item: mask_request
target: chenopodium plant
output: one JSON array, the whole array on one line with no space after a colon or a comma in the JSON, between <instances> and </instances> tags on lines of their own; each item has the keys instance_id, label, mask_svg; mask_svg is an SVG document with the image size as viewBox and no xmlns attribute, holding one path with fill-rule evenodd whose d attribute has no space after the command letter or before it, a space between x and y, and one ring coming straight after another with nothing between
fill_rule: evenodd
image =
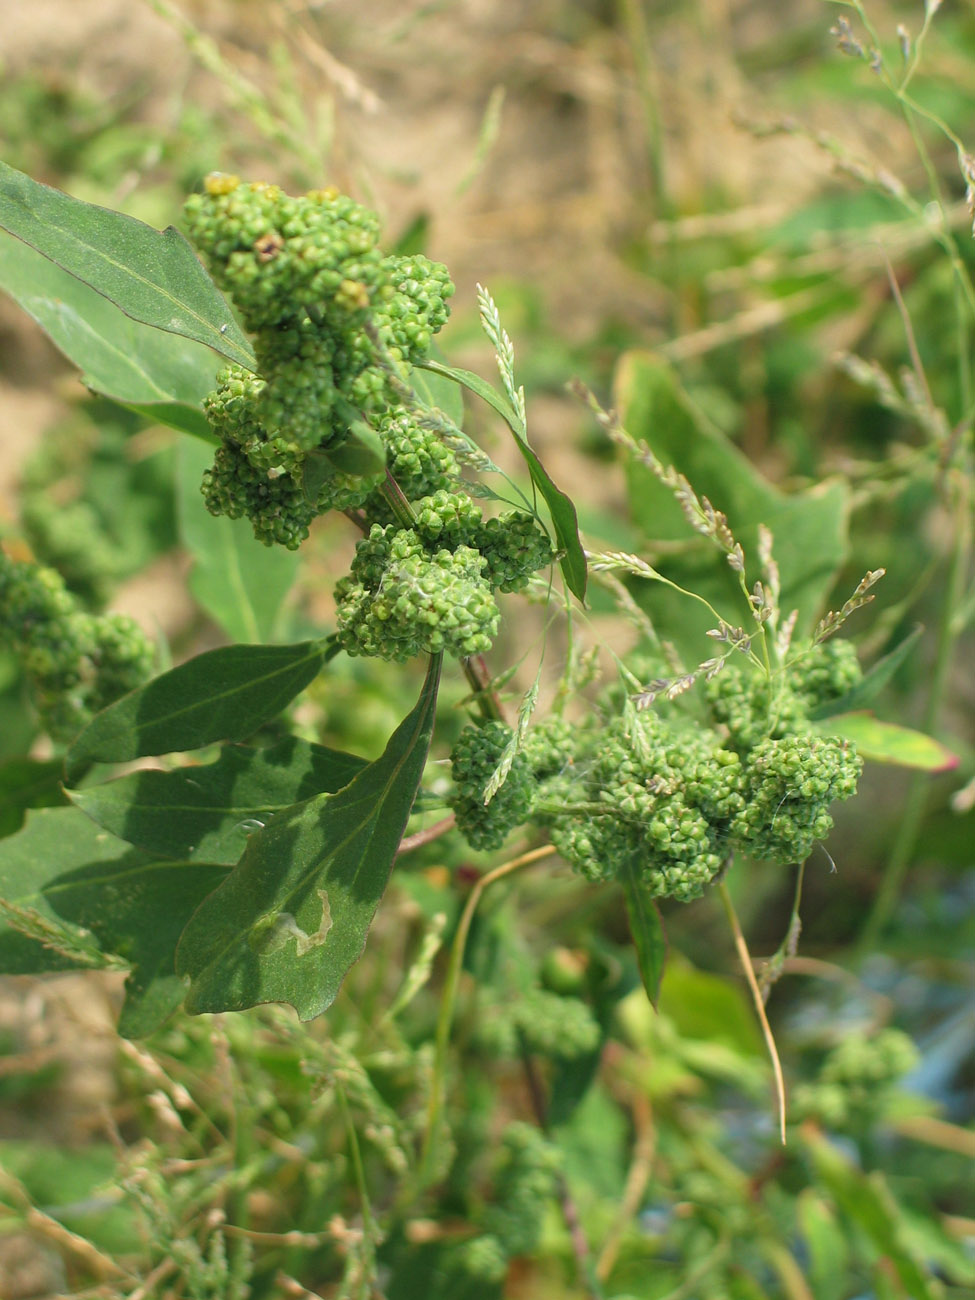
<instances>
[{"instance_id":1,"label":"chenopodium plant","mask_svg":"<svg viewBox=\"0 0 975 1300\"><path fill-rule=\"evenodd\" d=\"M336 583L334 630L296 645L258 638L209 651L152 677L149 642L128 621L85 613L54 575L9 547L0 565L4 644L18 655L55 758L20 760L4 774L13 830L0 849L0 970L19 973L105 964L129 969L120 1031L145 1035L181 1005L196 1014L285 1001L307 1020L328 1009L361 951L415 806L432 740L442 663L460 663L473 716L452 747L449 815L419 838L457 829L473 850L498 850L517 832L517 856L480 879L471 903L491 879L557 852L588 879L622 884L645 986L655 995L665 950L656 900L697 898L742 853L785 864L802 861L831 828L831 804L853 796L862 764L848 726L822 718L861 707L896 667L902 648L863 678L853 647L834 635L879 575L870 573L843 607L803 634L786 602L789 574L779 574L768 529L758 530L759 580L746 583L746 556L724 516L598 407L596 414L630 459L650 468L736 579L747 627L707 605L721 653L690 668L673 663L667 676L633 662L579 714L588 660L574 631L556 708L538 719L539 675L510 724L484 657L500 630L500 594L524 592L576 628L586 596L587 565L644 633L645 664L669 661L638 599L641 583L669 581L636 554L583 551L573 507L527 442L524 393L515 385L512 348L490 296L480 291L481 319L498 355L501 390L432 356L453 287L444 268L422 256L382 253L376 216L330 188L297 197L218 173L186 205L186 228L208 271L183 237L71 199L3 166L0 173L0 283L39 320L99 393L208 442L214 457L202 480L203 505L227 525L228 576L257 610L269 581L286 585L294 571L262 562L265 547L284 555L300 546L317 516L341 511L361 534L348 573ZM428 668L418 700L374 762L289 735L264 743L262 733L340 653L400 663L425 656ZM462 429L462 387L482 398L505 420L528 469L528 488L506 477ZM101 779L104 766L203 749L203 759ZM469 908L456 931L455 973L470 920Z\"/></svg>"}]
</instances>

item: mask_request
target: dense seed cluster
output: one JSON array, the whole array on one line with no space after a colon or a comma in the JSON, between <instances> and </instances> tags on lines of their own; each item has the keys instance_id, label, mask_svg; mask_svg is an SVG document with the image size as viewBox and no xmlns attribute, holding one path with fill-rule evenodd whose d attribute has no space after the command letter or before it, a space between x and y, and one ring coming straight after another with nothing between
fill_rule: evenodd
<instances>
[{"instance_id":1,"label":"dense seed cluster","mask_svg":"<svg viewBox=\"0 0 975 1300\"><path fill-rule=\"evenodd\" d=\"M531 813L535 787L530 763L522 751L516 754L506 779L487 804L484 800L485 789L513 735L512 729L501 722L493 721L478 725L469 725L461 733L450 755L454 788L451 800L458 827L473 848L482 849L499 848L511 830L527 821Z\"/></svg>"},{"instance_id":2,"label":"dense seed cluster","mask_svg":"<svg viewBox=\"0 0 975 1300\"><path fill-rule=\"evenodd\" d=\"M150 675L155 655L153 647L136 623L123 615L93 615L84 610L66 588L59 574L52 569L10 559L0 550L0 607L3 611L0 642L17 651L44 727L52 739L69 740L94 714L125 693L142 684Z\"/></svg>"},{"instance_id":3,"label":"dense seed cluster","mask_svg":"<svg viewBox=\"0 0 975 1300\"><path fill-rule=\"evenodd\" d=\"M560 1152L537 1128L526 1123L516 1122L509 1125L501 1139L503 1154L501 1167L496 1175L493 1202L484 1214L484 1228L500 1241L507 1256L514 1257L529 1254L537 1246L548 1205L556 1192L561 1168Z\"/></svg>"},{"instance_id":4,"label":"dense seed cluster","mask_svg":"<svg viewBox=\"0 0 975 1300\"><path fill-rule=\"evenodd\" d=\"M778 739L763 740L750 752L745 770L745 805L730 829L739 846L755 857L780 862L803 861L817 841L824 840L833 825L829 807L832 802L853 797L863 763L849 741L820 736L799 734Z\"/></svg>"},{"instance_id":5,"label":"dense seed cluster","mask_svg":"<svg viewBox=\"0 0 975 1300\"><path fill-rule=\"evenodd\" d=\"M485 560L477 551L462 545L453 550L428 548L414 530L374 524L369 536L357 545L350 576L341 580L336 587L338 641L350 655L363 655L401 662L420 654L444 651L463 657L484 652L489 648L501 615L483 575Z\"/></svg>"},{"instance_id":6,"label":"dense seed cluster","mask_svg":"<svg viewBox=\"0 0 975 1300\"><path fill-rule=\"evenodd\" d=\"M882 1118L888 1099L899 1081L918 1065L919 1052L912 1039L901 1031L887 1028L870 1035L856 1034L847 1036L827 1057L817 1079L796 1089L794 1102L796 1118L814 1117L829 1128L862 1130L865 1125Z\"/></svg>"},{"instance_id":7,"label":"dense seed cluster","mask_svg":"<svg viewBox=\"0 0 975 1300\"><path fill-rule=\"evenodd\" d=\"M850 648L821 653L819 647L799 659L809 676L796 675L797 688L781 687L774 697L765 678L733 667L720 693L709 693L719 727L701 729L681 720L670 724L654 712L625 709L602 725L592 722L574 727L557 716L530 727L500 796L484 807L482 791L513 733L499 723L466 730L454 768L454 805L459 826L474 847L497 847L518 822L530 819L548 828L553 842L565 860L593 882L625 878L641 883L651 897L688 901L700 896L737 851L782 864L803 861L832 828L831 805L854 795L863 763L849 741L819 734L808 720L808 709L847 691L861 673ZM619 708L619 691L611 688L606 701Z\"/></svg>"},{"instance_id":8,"label":"dense seed cluster","mask_svg":"<svg viewBox=\"0 0 975 1300\"><path fill-rule=\"evenodd\" d=\"M841 697L853 689L862 680L863 674L854 644L850 641L839 637L834 637L824 642L813 646L801 657L795 667L796 680L795 687L810 712Z\"/></svg>"},{"instance_id":9,"label":"dense seed cluster","mask_svg":"<svg viewBox=\"0 0 975 1300\"><path fill-rule=\"evenodd\" d=\"M766 676L753 672L750 665L730 662L711 681L704 683L704 693L716 722L727 730L730 746L739 752L747 751L766 738L780 738L790 734L806 723L807 711L803 700L789 681L769 680Z\"/></svg>"},{"instance_id":10,"label":"dense seed cluster","mask_svg":"<svg viewBox=\"0 0 975 1300\"><path fill-rule=\"evenodd\" d=\"M408 375L446 320L452 287L445 268L419 255L383 255L377 247L378 225L374 215L329 189L294 198L273 186L250 184L219 174L208 178L205 193L189 200L186 211L189 234L207 260L216 282L231 295L254 339L258 374L236 365L225 367L205 405L210 426L222 441L202 488L210 512L249 519L259 540L296 549L307 536L312 519L328 510L359 511L356 517L372 530L358 547L351 575L336 588L339 640L348 653L398 660L441 649L463 657L487 650L500 619L493 593L518 591L554 557L549 539L532 517L516 510L489 520L459 486L456 457L398 396L388 375L391 362ZM363 421L377 435L387 467L365 467L350 452Z\"/></svg>"},{"instance_id":11,"label":"dense seed cluster","mask_svg":"<svg viewBox=\"0 0 975 1300\"><path fill-rule=\"evenodd\" d=\"M552 553L547 537L530 516L485 520L471 497L442 488L410 505L415 519L411 528L374 523L369 536L358 543L350 577L336 586L339 640L348 652L402 661L422 652L446 651L459 657L482 653L489 648L500 618L494 590L513 591L524 585L535 568L551 561Z\"/></svg>"},{"instance_id":12,"label":"dense seed cluster","mask_svg":"<svg viewBox=\"0 0 975 1300\"><path fill-rule=\"evenodd\" d=\"M628 878L642 883L649 896L687 901L699 897L737 851L782 864L803 860L832 827L831 804L854 795L863 763L848 741L818 734L808 719L808 710L849 690L861 676L853 650L838 642L833 650L817 647L797 659L794 683L773 691L763 676L733 666L720 689L708 694L719 727L703 730L684 723L669 723L650 711L625 710L604 724L573 727L557 717L531 727L517 758L518 781L511 789L522 815L548 827L554 844L567 861L592 881ZM516 823L471 797L469 784L454 795L460 827L475 847L498 845ZM496 724L496 732L478 729L485 737L482 782L488 779L512 733ZM607 698L618 708L618 691L609 691Z\"/></svg>"},{"instance_id":13,"label":"dense seed cluster","mask_svg":"<svg viewBox=\"0 0 975 1300\"><path fill-rule=\"evenodd\" d=\"M781 739L805 728L809 716L817 709L846 694L863 678L853 643L837 637L802 650L783 673L771 679L764 675L755 673L747 663L730 662L703 687L716 723L727 729L732 746L742 752L767 739Z\"/></svg>"},{"instance_id":14,"label":"dense seed cluster","mask_svg":"<svg viewBox=\"0 0 975 1300\"><path fill-rule=\"evenodd\" d=\"M493 1057L517 1057L523 1048L541 1056L575 1059L593 1051L600 1042L600 1028L589 1006L580 999L535 987L519 993L518 997L501 1004L486 1005L475 1035L478 1046Z\"/></svg>"},{"instance_id":15,"label":"dense seed cluster","mask_svg":"<svg viewBox=\"0 0 975 1300\"><path fill-rule=\"evenodd\" d=\"M458 468L455 456L433 432L425 428L403 407L394 405L376 425L385 449L387 468L406 499L411 502L432 496L438 491L448 489L457 477ZM394 517L387 499L381 492L373 491L366 501L365 510L370 521L382 523L394 522Z\"/></svg>"},{"instance_id":16,"label":"dense seed cluster","mask_svg":"<svg viewBox=\"0 0 975 1300\"><path fill-rule=\"evenodd\" d=\"M376 475L355 481L317 465L312 493L304 470L309 454L342 446L355 419L384 420L394 400L387 376L377 360L371 329L394 359L408 366L423 358L448 315L447 301L454 289L444 268L421 256L384 256L378 246L378 220L370 211L330 189L292 198L274 185L242 184L234 176L209 176L203 194L192 196L186 206L187 229L218 285L231 296L254 340L259 374L232 365L221 372L206 409L212 428L233 451L221 457L203 488L211 512L250 517L260 540L296 548L307 535L310 520L327 509L361 506L375 485Z\"/></svg>"},{"instance_id":17,"label":"dense seed cluster","mask_svg":"<svg viewBox=\"0 0 975 1300\"><path fill-rule=\"evenodd\" d=\"M569 781L557 778L544 794L553 812L551 836L562 856L591 880L607 880L626 874L642 883L651 897L671 897L684 901L698 897L717 874L728 854L728 828L744 806L741 769L738 756L691 732L676 733L649 712L613 721L576 761Z\"/></svg>"}]
</instances>

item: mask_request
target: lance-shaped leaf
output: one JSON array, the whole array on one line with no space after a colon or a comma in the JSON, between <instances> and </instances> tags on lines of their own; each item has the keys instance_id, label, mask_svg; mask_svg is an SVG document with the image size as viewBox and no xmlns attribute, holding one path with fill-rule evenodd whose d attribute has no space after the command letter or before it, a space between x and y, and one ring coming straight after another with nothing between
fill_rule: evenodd
<instances>
[{"instance_id":1,"label":"lance-shaped leaf","mask_svg":"<svg viewBox=\"0 0 975 1300\"><path fill-rule=\"evenodd\" d=\"M0 842L0 896L5 902L5 925L0 925L0 970L6 973L31 973L122 962L131 968L119 1028L127 1037L149 1033L179 1005L185 989L175 975L174 954L177 940L191 914L228 873L224 866L170 862L151 857L105 832L73 808L45 810L31 814L23 831ZM26 924L27 933L18 932L18 924Z\"/></svg>"},{"instance_id":2,"label":"lance-shaped leaf","mask_svg":"<svg viewBox=\"0 0 975 1300\"><path fill-rule=\"evenodd\" d=\"M532 481L548 507L559 548L563 553L560 565L568 588L580 601L585 599L587 581L587 565L578 530L578 522L575 507L570 498L558 488L523 435L521 420L508 401L483 379L471 372L446 366L434 361L422 362L422 368L437 376L448 378L471 391L484 400L504 418L527 465Z\"/></svg>"},{"instance_id":3,"label":"lance-shaped leaf","mask_svg":"<svg viewBox=\"0 0 975 1300\"><path fill-rule=\"evenodd\" d=\"M821 734L845 738L854 743L859 755L866 760L934 773L953 769L958 763L958 756L934 738L910 728L886 722L864 711L831 717L818 722L815 727Z\"/></svg>"},{"instance_id":4,"label":"lance-shaped leaf","mask_svg":"<svg viewBox=\"0 0 975 1300\"><path fill-rule=\"evenodd\" d=\"M289 737L266 750L226 745L215 762L171 771L142 770L113 781L71 792L71 801L93 820L119 838L156 855L176 859L235 865L247 847L249 837L281 812L320 793L335 793L348 784L368 764L366 759Z\"/></svg>"},{"instance_id":5,"label":"lance-shaped leaf","mask_svg":"<svg viewBox=\"0 0 975 1300\"><path fill-rule=\"evenodd\" d=\"M631 934L643 985L651 1004L656 1008L667 955L667 939L658 907L639 880L631 864L624 864L624 869L620 877L626 903Z\"/></svg>"},{"instance_id":6,"label":"lance-shaped leaf","mask_svg":"<svg viewBox=\"0 0 975 1300\"><path fill-rule=\"evenodd\" d=\"M0 231L0 286L43 328L60 351L81 370L81 380L89 389L137 410L148 418L205 438L211 437L202 408L203 399L214 387L219 360L212 350L199 343L135 322L93 289L17 239Z\"/></svg>"},{"instance_id":7,"label":"lance-shaped leaf","mask_svg":"<svg viewBox=\"0 0 975 1300\"><path fill-rule=\"evenodd\" d=\"M347 973L362 951L420 782L432 731L440 667L439 656L433 658L419 701L392 736L381 758L365 767L340 793L320 795L275 818L266 829L253 835L240 862L223 886L200 907L183 934L177 953L177 971L191 980L185 1007L195 1013L241 1009L265 1002L288 1002L304 1021L316 1017L330 1007Z\"/></svg>"},{"instance_id":8,"label":"lance-shaped leaf","mask_svg":"<svg viewBox=\"0 0 975 1300\"><path fill-rule=\"evenodd\" d=\"M212 447L184 439L177 451L177 499L180 539L194 560L189 582L194 598L233 640L241 642L263 642L275 639L282 604L298 573L299 554L280 546L266 546L255 538L250 520L211 515L204 505L200 490L203 473L213 462Z\"/></svg>"},{"instance_id":9,"label":"lance-shaped leaf","mask_svg":"<svg viewBox=\"0 0 975 1300\"><path fill-rule=\"evenodd\" d=\"M247 368L255 367L253 350L232 315L229 306L197 258L189 242L173 227L160 231L132 217L82 201L43 185L0 161L0 226L114 303L126 315L151 327L199 341Z\"/></svg>"},{"instance_id":10,"label":"lance-shaped leaf","mask_svg":"<svg viewBox=\"0 0 975 1300\"><path fill-rule=\"evenodd\" d=\"M72 744L65 759L66 778L70 784L93 762L117 763L143 756L195 749L222 740L241 741L278 714L317 675L324 661L324 647L319 641L282 646L240 645L224 647L201 654L115 702L97 715Z\"/></svg>"}]
</instances>

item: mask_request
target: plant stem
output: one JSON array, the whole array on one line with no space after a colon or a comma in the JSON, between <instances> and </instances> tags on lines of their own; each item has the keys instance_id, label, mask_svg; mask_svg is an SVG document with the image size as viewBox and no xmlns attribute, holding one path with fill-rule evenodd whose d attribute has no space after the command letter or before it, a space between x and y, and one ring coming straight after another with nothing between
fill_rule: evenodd
<instances>
[{"instance_id":1,"label":"plant stem","mask_svg":"<svg viewBox=\"0 0 975 1300\"><path fill-rule=\"evenodd\" d=\"M767 1017L761 990L756 979L751 958L726 882L722 880L717 886L731 926L736 949L751 993L771 1061L775 1083L781 1143L786 1145L786 1102L784 1078L776 1045Z\"/></svg>"},{"instance_id":2,"label":"plant stem","mask_svg":"<svg viewBox=\"0 0 975 1300\"><path fill-rule=\"evenodd\" d=\"M397 850L397 857L433 841L452 830L456 823L455 814L451 813L431 826L424 829L402 839Z\"/></svg>"},{"instance_id":3,"label":"plant stem","mask_svg":"<svg viewBox=\"0 0 975 1300\"><path fill-rule=\"evenodd\" d=\"M474 914L484 890L491 884L520 869L555 853L554 845L544 845L503 864L479 879L473 888L461 915L452 945L436 1031L435 1052L426 1127L423 1142L419 1173L420 1186L425 1185L434 1175L443 1100L447 1052L466 944Z\"/></svg>"}]
</instances>

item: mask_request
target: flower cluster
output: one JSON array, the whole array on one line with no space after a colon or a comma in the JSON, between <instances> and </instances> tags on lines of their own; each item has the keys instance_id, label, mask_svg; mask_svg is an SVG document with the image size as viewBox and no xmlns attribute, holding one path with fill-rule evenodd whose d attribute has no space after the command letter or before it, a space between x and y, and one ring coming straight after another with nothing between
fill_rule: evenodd
<instances>
[{"instance_id":1,"label":"flower cluster","mask_svg":"<svg viewBox=\"0 0 975 1300\"><path fill-rule=\"evenodd\" d=\"M509 1258L529 1254L537 1245L548 1204L556 1193L561 1166L559 1150L535 1126L522 1122L515 1122L508 1125L501 1140L503 1154L501 1166L496 1176L493 1203L485 1212L484 1225L488 1233L498 1238Z\"/></svg>"},{"instance_id":2,"label":"flower cluster","mask_svg":"<svg viewBox=\"0 0 975 1300\"><path fill-rule=\"evenodd\" d=\"M804 860L816 842L825 838L833 825L828 806L835 801L848 799L855 794L862 763L850 741L814 735L798 734L760 742L750 753L745 770L745 805L730 830L739 845L753 856L781 863Z\"/></svg>"},{"instance_id":3,"label":"flower cluster","mask_svg":"<svg viewBox=\"0 0 975 1300\"><path fill-rule=\"evenodd\" d=\"M900 1080L917 1066L919 1058L918 1049L911 1038L899 1030L888 1028L870 1035L855 1034L844 1038L827 1057L817 1079L796 1089L794 1104L797 1118L813 1117L831 1129L859 1131L882 1117Z\"/></svg>"},{"instance_id":4,"label":"flower cluster","mask_svg":"<svg viewBox=\"0 0 975 1300\"><path fill-rule=\"evenodd\" d=\"M234 365L222 370L206 406L209 421L223 445L203 490L211 512L250 517L260 540L296 548L307 535L310 520L324 511L360 506L375 486L379 474L347 475L333 456L348 440L355 419L383 421L395 401L386 370L379 363L376 344L404 368L423 358L448 315L447 301L453 290L445 268L421 256L384 256L377 245L378 221L374 214L330 188L293 198L271 184L241 184L236 177L217 174L208 177L204 193L190 197L185 211L188 234L205 258L216 283L229 294L254 338L258 374ZM333 455L316 461L309 475L309 459L320 451Z\"/></svg>"},{"instance_id":5,"label":"flower cluster","mask_svg":"<svg viewBox=\"0 0 975 1300\"><path fill-rule=\"evenodd\" d=\"M356 549L350 575L337 583L336 592L339 642L350 655L363 655L401 662L422 653L446 651L463 657L487 651L501 616L484 576L485 558L467 545L453 549L428 547L414 530L376 524Z\"/></svg>"},{"instance_id":6,"label":"flower cluster","mask_svg":"<svg viewBox=\"0 0 975 1300\"><path fill-rule=\"evenodd\" d=\"M454 788L451 799L458 826L472 847L482 849L498 848L512 829L526 822L531 814L535 791L535 781L529 760L523 752L516 754L505 780L490 800L485 803L485 790L513 736L512 728L493 720L482 725L469 725L461 733L450 755Z\"/></svg>"},{"instance_id":7,"label":"flower cluster","mask_svg":"<svg viewBox=\"0 0 975 1300\"><path fill-rule=\"evenodd\" d=\"M708 687L708 698L718 726L704 729L627 706L603 723L573 727L556 717L531 728L512 760L513 732L498 722L465 730L452 757L456 822L473 847L498 847L511 830L529 819L548 827L554 845L568 862L592 881L624 878L640 883L650 896L688 901L701 895L737 851L782 864L803 860L832 827L830 804L853 796L863 764L850 742L819 733L809 720L809 711L846 693L861 678L860 669L849 643L813 647L798 658L788 684L771 685L763 674L731 666ZM483 791L504 757L511 770L493 798L485 804ZM619 691L609 690L606 702L619 710Z\"/></svg>"},{"instance_id":8,"label":"flower cluster","mask_svg":"<svg viewBox=\"0 0 975 1300\"><path fill-rule=\"evenodd\" d=\"M747 750L768 739L781 739L804 729L812 712L848 693L863 677L853 643L835 636L828 641L802 649L784 671L771 678L755 671L747 662L729 662L704 684L704 693L716 722L727 730L730 742L738 751Z\"/></svg>"},{"instance_id":9,"label":"flower cluster","mask_svg":"<svg viewBox=\"0 0 975 1300\"><path fill-rule=\"evenodd\" d=\"M600 1040L600 1027L587 1003L576 997L566 996L541 988L533 987L502 1003L484 1003L475 1036L478 1046L493 1058L516 1058L523 1047L533 1053L546 1057L576 1059L594 1051Z\"/></svg>"},{"instance_id":10,"label":"flower cluster","mask_svg":"<svg viewBox=\"0 0 975 1300\"><path fill-rule=\"evenodd\" d=\"M744 808L742 768L737 754L721 748L706 734L675 730L649 712L615 718L599 735L586 735L569 774L554 778L542 787L539 802L551 823L552 841L566 860L593 881L626 876L642 884L651 897L671 897L684 901L698 897L719 872L729 853L729 828Z\"/></svg>"},{"instance_id":11,"label":"flower cluster","mask_svg":"<svg viewBox=\"0 0 975 1300\"><path fill-rule=\"evenodd\" d=\"M400 661L427 651L467 656L487 650L500 620L494 593L518 591L554 556L548 537L531 516L515 510L488 520L467 494L458 491L458 466L454 454L410 408L397 385L424 356L447 317L447 301L453 290L444 268L421 256L382 255L375 216L331 189L293 198L273 186L242 183L217 173L185 208L189 233L255 337L258 374L233 364L222 370L205 405L208 421L221 442L202 485L207 507L214 514L249 518L260 541L296 549L307 536L312 519L329 510L354 511L369 533L358 546L351 573L336 588L339 643L350 653ZM377 441L371 455L359 440L363 425Z\"/></svg>"},{"instance_id":12,"label":"flower cluster","mask_svg":"<svg viewBox=\"0 0 975 1300\"><path fill-rule=\"evenodd\" d=\"M467 495L442 489L411 503L412 527L374 523L368 536L358 543L350 575L336 586L339 641L348 652L402 661L422 652L446 651L461 657L485 652L489 647L501 616L493 592L518 590L526 584L531 573L552 559L548 538L531 517L515 512L485 521L479 508ZM372 502L365 505L368 517Z\"/></svg>"},{"instance_id":13,"label":"flower cluster","mask_svg":"<svg viewBox=\"0 0 975 1300\"><path fill-rule=\"evenodd\" d=\"M135 621L118 614L92 615L83 609L55 570L30 563L11 560L0 550L0 606L3 610L0 641L17 651L45 729L56 740L69 740L95 713L147 680L152 670L155 653L152 645Z\"/></svg>"},{"instance_id":14,"label":"flower cluster","mask_svg":"<svg viewBox=\"0 0 975 1300\"><path fill-rule=\"evenodd\" d=\"M492 1203L481 1215L482 1233L454 1247L452 1262L457 1271L482 1287L486 1284L497 1286L506 1277L510 1260L530 1253L536 1249L541 1236L546 1212L557 1191L562 1162L557 1148L534 1127L524 1122L514 1122L507 1127L501 1139L501 1160L496 1175ZM467 1294L467 1287L460 1285L457 1292Z\"/></svg>"}]
</instances>

